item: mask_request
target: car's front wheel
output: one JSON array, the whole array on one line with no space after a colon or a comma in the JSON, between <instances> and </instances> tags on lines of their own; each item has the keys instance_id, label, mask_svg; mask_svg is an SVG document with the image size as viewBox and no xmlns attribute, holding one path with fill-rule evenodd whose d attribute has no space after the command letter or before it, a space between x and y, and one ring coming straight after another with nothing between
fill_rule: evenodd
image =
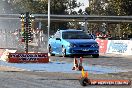
<instances>
[{"instance_id":1,"label":"car's front wheel","mask_svg":"<svg viewBox=\"0 0 132 88\"><path fill-rule=\"evenodd\" d=\"M93 54L92 57L94 58L98 58L99 56L99 54Z\"/></svg>"},{"instance_id":2,"label":"car's front wheel","mask_svg":"<svg viewBox=\"0 0 132 88\"><path fill-rule=\"evenodd\" d=\"M62 49L62 57L66 57L67 55L66 54L66 50L63 46Z\"/></svg>"},{"instance_id":3,"label":"car's front wheel","mask_svg":"<svg viewBox=\"0 0 132 88\"><path fill-rule=\"evenodd\" d=\"M54 56L56 55L52 53L52 48L49 44L49 56Z\"/></svg>"}]
</instances>

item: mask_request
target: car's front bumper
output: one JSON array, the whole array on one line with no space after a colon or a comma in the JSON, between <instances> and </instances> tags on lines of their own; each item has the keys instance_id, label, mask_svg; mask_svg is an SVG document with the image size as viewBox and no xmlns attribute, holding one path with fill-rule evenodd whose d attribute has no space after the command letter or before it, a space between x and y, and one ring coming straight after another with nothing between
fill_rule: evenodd
<instances>
[{"instance_id":1,"label":"car's front bumper","mask_svg":"<svg viewBox=\"0 0 132 88\"><path fill-rule=\"evenodd\" d=\"M99 48L68 48L66 52L67 55L72 55L76 54L83 55L88 55L99 54Z\"/></svg>"}]
</instances>

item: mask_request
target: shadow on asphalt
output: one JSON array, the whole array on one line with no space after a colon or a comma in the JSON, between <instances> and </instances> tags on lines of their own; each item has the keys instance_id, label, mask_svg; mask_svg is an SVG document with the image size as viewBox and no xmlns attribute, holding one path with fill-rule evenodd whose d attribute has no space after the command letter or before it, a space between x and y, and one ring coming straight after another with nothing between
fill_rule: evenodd
<instances>
[{"instance_id":1,"label":"shadow on asphalt","mask_svg":"<svg viewBox=\"0 0 132 88\"><path fill-rule=\"evenodd\" d=\"M81 57L86 58L94 58L92 56L88 55L89 56L85 56L77 55L79 56L75 55L77 56L68 56L64 57L60 56L51 56L53 57L66 58L76 58L74 57L79 58ZM100 55L99 58L115 58L113 57L120 58L125 58L122 56L115 56L117 55L113 56Z\"/></svg>"}]
</instances>

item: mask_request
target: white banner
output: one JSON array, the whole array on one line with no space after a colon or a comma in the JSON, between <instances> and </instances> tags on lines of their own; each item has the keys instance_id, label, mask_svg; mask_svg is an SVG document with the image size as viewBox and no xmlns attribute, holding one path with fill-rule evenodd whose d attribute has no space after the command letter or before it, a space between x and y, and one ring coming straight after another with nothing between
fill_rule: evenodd
<instances>
[{"instance_id":1,"label":"white banner","mask_svg":"<svg viewBox=\"0 0 132 88\"><path fill-rule=\"evenodd\" d=\"M107 49L106 53L111 53L118 54L131 55L132 55L132 41L130 40L109 40L108 42Z\"/></svg>"}]
</instances>

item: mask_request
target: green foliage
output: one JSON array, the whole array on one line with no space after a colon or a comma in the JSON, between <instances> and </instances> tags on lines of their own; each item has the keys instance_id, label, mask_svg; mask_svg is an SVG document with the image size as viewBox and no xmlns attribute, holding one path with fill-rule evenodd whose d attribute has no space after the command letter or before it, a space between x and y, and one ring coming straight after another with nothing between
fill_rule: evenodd
<instances>
[{"instance_id":1,"label":"green foliage","mask_svg":"<svg viewBox=\"0 0 132 88\"><path fill-rule=\"evenodd\" d=\"M132 15L132 8L131 10L132 4L132 0L122 0L122 6L121 7L125 13L125 15Z\"/></svg>"},{"instance_id":2,"label":"green foliage","mask_svg":"<svg viewBox=\"0 0 132 88\"><path fill-rule=\"evenodd\" d=\"M90 15L104 15L108 16L110 15L115 16L113 15L118 16L132 15L132 8L131 10L132 4L132 0L88 0L90 1L90 5L87 9L86 11L90 12ZM127 23L106 23L107 25L106 30L108 30L106 31L111 30L113 35L114 33L115 35L123 37L124 34L130 34L131 31L132 33L132 28L131 24ZM102 24L102 23L97 24L99 25L95 24L89 24L89 26L92 25L90 29L92 30L92 29L96 28L96 31L97 29L101 29L100 28ZM99 31L101 30L98 30L98 32ZM112 26L113 25L115 26Z\"/></svg>"},{"instance_id":3,"label":"green foliage","mask_svg":"<svg viewBox=\"0 0 132 88\"><path fill-rule=\"evenodd\" d=\"M61 0L53 0L51 3L51 14L67 14L66 10L67 8L65 4L62 3L65 3Z\"/></svg>"},{"instance_id":4,"label":"green foliage","mask_svg":"<svg viewBox=\"0 0 132 88\"><path fill-rule=\"evenodd\" d=\"M132 15L132 9L131 11L132 1L130 0L90 0L91 4L90 2L90 11L93 16L93 14L98 15Z\"/></svg>"},{"instance_id":5,"label":"green foliage","mask_svg":"<svg viewBox=\"0 0 132 88\"><path fill-rule=\"evenodd\" d=\"M90 12L90 7L86 7L85 9L85 13L89 15L91 11Z\"/></svg>"},{"instance_id":6,"label":"green foliage","mask_svg":"<svg viewBox=\"0 0 132 88\"><path fill-rule=\"evenodd\" d=\"M48 8L48 4L47 1L39 2L41 1L33 0L21 0L15 3L13 3L11 4L15 7L14 8L17 12L18 13L23 13L27 12L34 13L46 13Z\"/></svg>"},{"instance_id":7,"label":"green foliage","mask_svg":"<svg viewBox=\"0 0 132 88\"><path fill-rule=\"evenodd\" d=\"M12 4L14 7L14 8L17 12L18 13L28 12L33 13L43 13L47 14L48 12L47 13L48 9L48 0L18 0L20 1L14 0L14 2L12 2ZM70 13L74 12L74 8L81 6L81 5L79 2L78 4L76 0L52 0L51 3L51 14L72 14Z\"/></svg>"},{"instance_id":8,"label":"green foliage","mask_svg":"<svg viewBox=\"0 0 132 88\"><path fill-rule=\"evenodd\" d=\"M17 13L24 13L26 12L38 14L47 14L48 12L48 0L14 0L14 2L12 2L12 6L13 5L16 12ZM75 8L81 6L81 4L76 2L78 1L76 0L51 0L51 1L50 5L51 4L50 8L51 10L51 14L60 14L58 15L63 14L77 14L76 10L75 12L74 9ZM59 29L63 29L67 28L67 24L69 23L65 22L52 22L51 20L51 28L54 32L55 31ZM45 33L47 33L47 30L44 30L47 29L47 20L46 22L42 22L42 30L43 28Z\"/></svg>"}]
</instances>

